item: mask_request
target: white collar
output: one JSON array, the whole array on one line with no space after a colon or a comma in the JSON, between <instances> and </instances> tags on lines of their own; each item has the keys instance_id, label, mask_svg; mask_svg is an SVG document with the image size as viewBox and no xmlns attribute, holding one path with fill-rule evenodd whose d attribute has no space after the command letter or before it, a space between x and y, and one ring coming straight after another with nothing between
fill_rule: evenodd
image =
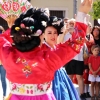
<instances>
[{"instance_id":1,"label":"white collar","mask_svg":"<svg viewBox=\"0 0 100 100\"><path fill-rule=\"evenodd\" d=\"M44 44L50 48L53 49L56 49L56 46L54 46L54 48L51 47L48 43L44 41L43 44Z\"/></svg>"}]
</instances>

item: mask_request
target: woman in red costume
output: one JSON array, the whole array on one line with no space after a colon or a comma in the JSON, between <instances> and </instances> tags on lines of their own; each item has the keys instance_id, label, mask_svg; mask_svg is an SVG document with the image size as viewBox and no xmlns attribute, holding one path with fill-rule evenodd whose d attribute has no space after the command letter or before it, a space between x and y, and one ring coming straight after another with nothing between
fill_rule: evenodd
<instances>
[{"instance_id":1,"label":"woman in red costume","mask_svg":"<svg viewBox=\"0 0 100 100\"><path fill-rule=\"evenodd\" d=\"M53 93L56 99L57 100L79 100L79 98L78 93L70 79L67 74L64 68L63 67L59 69L55 72L54 78L52 82L52 87ZM61 29L61 28L63 24L62 25L62 19L60 18L55 17L57 16L50 16L50 19L47 24L48 27L46 28L44 34L39 37L43 37L44 35L45 41L41 40L43 41L43 45L46 45L44 49L55 49L55 44L56 46L57 42L58 35L62 33L59 29ZM61 22L59 25L58 21L60 22ZM56 19L57 21L53 20Z\"/></svg>"}]
</instances>

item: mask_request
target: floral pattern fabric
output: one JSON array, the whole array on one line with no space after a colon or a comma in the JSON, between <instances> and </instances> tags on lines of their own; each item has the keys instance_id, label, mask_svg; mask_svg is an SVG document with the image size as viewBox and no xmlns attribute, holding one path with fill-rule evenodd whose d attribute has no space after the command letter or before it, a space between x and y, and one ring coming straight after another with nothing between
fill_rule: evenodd
<instances>
[{"instance_id":1,"label":"floral pattern fabric","mask_svg":"<svg viewBox=\"0 0 100 100\"><path fill-rule=\"evenodd\" d=\"M28 96L33 95L31 96L37 95L41 95L47 93L45 92L49 92L49 89L50 91L52 86L51 82L47 82L43 84L22 84L14 83L10 82L10 86L11 92L12 94L16 94L19 95L17 94L24 95L30 95Z\"/></svg>"}]
</instances>

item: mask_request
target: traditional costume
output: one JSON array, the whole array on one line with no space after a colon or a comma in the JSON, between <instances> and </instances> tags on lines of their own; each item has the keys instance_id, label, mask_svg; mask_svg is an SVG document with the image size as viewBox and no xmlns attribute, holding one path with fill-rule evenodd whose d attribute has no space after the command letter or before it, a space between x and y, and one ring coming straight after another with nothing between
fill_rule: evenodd
<instances>
[{"instance_id":1,"label":"traditional costume","mask_svg":"<svg viewBox=\"0 0 100 100\"><path fill-rule=\"evenodd\" d=\"M79 100L79 97L77 92L71 81L66 73L65 69L63 67L61 68L55 72L54 79L52 83L52 86L53 92L56 98L56 100ZM56 23L54 19L58 19L57 18L56 16L51 16L49 21L47 23L48 28L50 26L51 28L51 26L55 28L57 30L58 30L57 33L59 35L61 33L60 30L59 31L57 26L58 26L62 26L58 24L60 23ZM44 44L48 47L45 49L49 48L50 50L50 48L55 49L56 48L53 43L52 45L50 42L51 41L47 42L47 38L45 38L45 42L42 43ZM51 47L49 44L49 43L53 46L55 47ZM59 21L63 19L58 18L59 20ZM60 29L62 28L59 27L59 28ZM46 34L45 32L44 34ZM56 43L55 44L56 46Z\"/></svg>"},{"instance_id":2,"label":"traditional costume","mask_svg":"<svg viewBox=\"0 0 100 100\"><path fill-rule=\"evenodd\" d=\"M49 19L44 10L42 9L31 8L30 10L29 10L25 13L21 14L19 18L15 21L14 25L11 28L11 34L13 45L10 41L9 34L8 35L6 34L7 30L4 34L5 35L0 35L0 58L6 70L8 80L10 81L10 91L12 94L10 100L56 100L54 94L53 96L52 87L52 81L54 78L55 71L57 70L66 63L70 61L80 50L83 44L87 26L83 23L81 22L84 22L85 14L81 13L82 12L78 13L78 16L82 15L82 19L81 20L77 20L76 25L77 33L76 30L73 34L73 35L72 39L62 44L57 45L55 49L54 50L50 49L44 49L45 46L39 47L40 41L39 35L41 34L46 27L46 23ZM55 18L55 22L59 22ZM61 21L60 24L62 23Z\"/></svg>"},{"instance_id":3,"label":"traditional costume","mask_svg":"<svg viewBox=\"0 0 100 100\"><path fill-rule=\"evenodd\" d=\"M52 87L54 95L56 99L57 100L79 100L79 97L77 92L73 84L67 74L64 68L63 67L61 68L55 72L54 79L52 83ZM48 47L51 48L45 41L43 45L45 44L47 48L44 49L47 49Z\"/></svg>"}]
</instances>

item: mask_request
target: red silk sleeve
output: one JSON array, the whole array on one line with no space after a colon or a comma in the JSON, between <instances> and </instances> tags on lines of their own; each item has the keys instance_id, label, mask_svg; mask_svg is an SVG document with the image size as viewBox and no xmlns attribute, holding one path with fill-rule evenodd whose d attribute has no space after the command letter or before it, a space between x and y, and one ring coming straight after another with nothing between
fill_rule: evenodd
<instances>
[{"instance_id":1,"label":"red silk sleeve","mask_svg":"<svg viewBox=\"0 0 100 100\"><path fill-rule=\"evenodd\" d=\"M56 49L48 51L46 52L45 50L45 57L44 57L48 66L49 69L56 70L60 68L62 66L67 63L75 56L80 52L80 50L84 43L84 39L86 32L87 25L86 27L86 25L82 23L76 22L76 26L77 30L73 33L72 39L68 41L63 44L60 44L56 46Z\"/></svg>"},{"instance_id":2,"label":"red silk sleeve","mask_svg":"<svg viewBox=\"0 0 100 100\"><path fill-rule=\"evenodd\" d=\"M10 29L9 29L5 31L2 35L5 39L11 43L13 42L12 38L10 36Z\"/></svg>"}]
</instances>

